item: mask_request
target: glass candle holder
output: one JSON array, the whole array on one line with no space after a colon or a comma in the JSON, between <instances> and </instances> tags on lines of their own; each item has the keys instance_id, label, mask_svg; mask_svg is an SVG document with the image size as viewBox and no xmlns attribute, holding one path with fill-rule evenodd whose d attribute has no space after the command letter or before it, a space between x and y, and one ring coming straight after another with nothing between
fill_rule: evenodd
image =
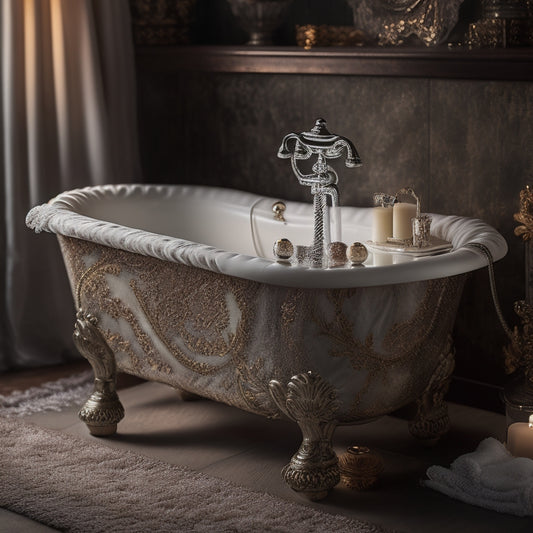
<instances>
[{"instance_id":1,"label":"glass candle holder","mask_svg":"<svg viewBox=\"0 0 533 533\"><path fill-rule=\"evenodd\" d=\"M296 245L295 248L294 257L295 263L301 266L309 266L312 247L304 245Z\"/></svg>"},{"instance_id":2,"label":"glass candle holder","mask_svg":"<svg viewBox=\"0 0 533 533\"><path fill-rule=\"evenodd\" d=\"M417 216L412 219L413 242L413 246L421 248L429 246L431 243L430 231L432 219L428 214L422 214L424 215Z\"/></svg>"},{"instance_id":3,"label":"glass candle holder","mask_svg":"<svg viewBox=\"0 0 533 533\"><path fill-rule=\"evenodd\" d=\"M510 453L515 456L533 458L533 381L525 377L506 386L503 394L506 410L507 434L507 447Z\"/></svg>"}]
</instances>

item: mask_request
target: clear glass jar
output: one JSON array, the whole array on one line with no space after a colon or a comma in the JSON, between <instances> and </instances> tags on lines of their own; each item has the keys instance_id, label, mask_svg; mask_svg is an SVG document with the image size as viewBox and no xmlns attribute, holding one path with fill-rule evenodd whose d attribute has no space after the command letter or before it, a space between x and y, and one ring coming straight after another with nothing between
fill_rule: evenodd
<instances>
[{"instance_id":1,"label":"clear glass jar","mask_svg":"<svg viewBox=\"0 0 533 533\"><path fill-rule=\"evenodd\" d=\"M507 437L507 448L514 456L527 457L533 459L533 381L524 376L519 379L512 382L504 388L503 397L506 409Z\"/></svg>"}]
</instances>

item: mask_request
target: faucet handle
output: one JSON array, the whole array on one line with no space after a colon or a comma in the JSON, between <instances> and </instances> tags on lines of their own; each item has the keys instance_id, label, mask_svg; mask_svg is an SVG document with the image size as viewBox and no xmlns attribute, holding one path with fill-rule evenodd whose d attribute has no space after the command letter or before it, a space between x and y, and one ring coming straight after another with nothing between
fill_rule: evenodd
<instances>
[{"instance_id":1,"label":"faucet handle","mask_svg":"<svg viewBox=\"0 0 533 533\"><path fill-rule=\"evenodd\" d=\"M300 182L305 185L312 185L316 184L329 185L337 182L336 173L326 162L327 159L339 158L346 151L345 165L350 168L358 167L362 164L359 154L351 141L344 137L329 132L326 121L318 117L312 130L299 133L289 133L284 137L277 154L280 159L291 159L293 170ZM297 161L309 159L313 154L318 156L318 160L313 167L313 174L304 174L298 169Z\"/></svg>"},{"instance_id":2,"label":"faucet handle","mask_svg":"<svg viewBox=\"0 0 533 533\"><path fill-rule=\"evenodd\" d=\"M362 164L360 157L352 142L348 139L342 136L336 134L332 134L328 129L326 120L322 118L318 118L315 123L314 127L308 132L302 132L298 137L299 142L305 146L311 153L320 154L327 158L337 158L341 156L344 149L346 149L346 159L345 163L347 167L351 168L359 166Z\"/></svg>"}]
</instances>

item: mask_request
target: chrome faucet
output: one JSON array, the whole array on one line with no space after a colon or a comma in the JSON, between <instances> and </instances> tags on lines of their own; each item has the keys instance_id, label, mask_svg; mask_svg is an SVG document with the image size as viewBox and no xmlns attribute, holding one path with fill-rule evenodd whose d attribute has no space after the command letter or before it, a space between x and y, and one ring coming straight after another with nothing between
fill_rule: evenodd
<instances>
[{"instance_id":1,"label":"chrome faucet","mask_svg":"<svg viewBox=\"0 0 533 533\"><path fill-rule=\"evenodd\" d=\"M332 207L339 207L338 176L334 169L327 164L327 159L339 158L346 151L345 165L350 168L361 166L362 162L352 142L345 138L329 132L325 120L319 117L311 131L299 133L301 134L291 133L285 136L278 151L278 158L291 159L292 168L300 184L310 186L313 197L314 215L314 237L310 258L312 267L323 267L326 250L330 240L330 228L328 198L331 198ZM297 161L309 159L313 155L317 155L317 160L312 167L312 174L303 174L297 166ZM295 141L291 151L289 145L290 141Z\"/></svg>"}]
</instances>

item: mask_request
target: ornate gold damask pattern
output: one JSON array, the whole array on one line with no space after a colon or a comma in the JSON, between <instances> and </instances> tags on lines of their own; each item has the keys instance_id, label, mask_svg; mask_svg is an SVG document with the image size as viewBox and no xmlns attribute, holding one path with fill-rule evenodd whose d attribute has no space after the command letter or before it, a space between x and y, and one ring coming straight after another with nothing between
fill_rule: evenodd
<instances>
[{"instance_id":1,"label":"ornate gold damask pattern","mask_svg":"<svg viewBox=\"0 0 533 533\"><path fill-rule=\"evenodd\" d=\"M355 371L367 373L363 384L355 393L349 416L373 417L382 414L384 406L376 404L364 411L361 406L361 400L368 392L370 387L376 384L379 377L389 372L399 371L413 375L412 380L404 384L404 396L415 399L420 390L421 383L417 382L413 361L420 359L422 367L427 365L427 361L434 361L436 366L438 361L435 357L446 343L453 324L444 318L450 311L457 306L465 276L425 281L426 288L423 297L410 318L393 324L386 333L381 343L381 348L377 349L371 332L363 341L354 336L355 324L345 313L344 308L355 295L358 289L331 290L327 291L327 297L334 309L332 318L328 320L324 313L315 308L312 317L318 329L318 334L328 339L330 343L329 355L333 358L347 358ZM387 406L392 411L394 406ZM399 403L396 408L403 406Z\"/></svg>"},{"instance_id":2,"label":"ornate gold damask pattern","mask_svg":"<svg viewBox=\"0 0 533 533\"><path fill-rule=\"evenodd\" d=\"M254 316L253 309L250 305L259 286L252 282L114 249L84 241L60 236L60 242L74 290L78 306L82 304L94 314L105 314L117 321L123 320L128 323L143 354L138 354L130 341L118 332L107 329L103 333L110 347L117 353L124 353L129 356L133 370L140 376L147 377L146 369L169 376L173 375L173 369L159 354L149 333L132 310L121 298L112 295L108 277L121 277L126 281L151 329L169 352L182 366L201 376L218 375L229 364L236 371L224 380L225 390L236 389L249 410L268 416L277 415L271 403L264 403L269 396L267 380L261 380L264 360L260 357L253 362L248 361L246 350ZM222 393L211 391L210 397L224 401L228 400Z\"/></svg>"},{"instance_id":3,"label":"ornate gold damask pattern","mask_svg":"<svg viewBox=\"0 0 533 533\"><path fill-rule=\"evenodd\" d=\"M450 426L450 421L447 406L444 400L455 365L455 354L451 337L449 336L447 342L443 347L438 360L438 365L430 380L423 394L416 400L417 412L413 420L409 421L409 432L416 438L427 443L434 443L448 431Z\"/></svg>"}]
</instances>

